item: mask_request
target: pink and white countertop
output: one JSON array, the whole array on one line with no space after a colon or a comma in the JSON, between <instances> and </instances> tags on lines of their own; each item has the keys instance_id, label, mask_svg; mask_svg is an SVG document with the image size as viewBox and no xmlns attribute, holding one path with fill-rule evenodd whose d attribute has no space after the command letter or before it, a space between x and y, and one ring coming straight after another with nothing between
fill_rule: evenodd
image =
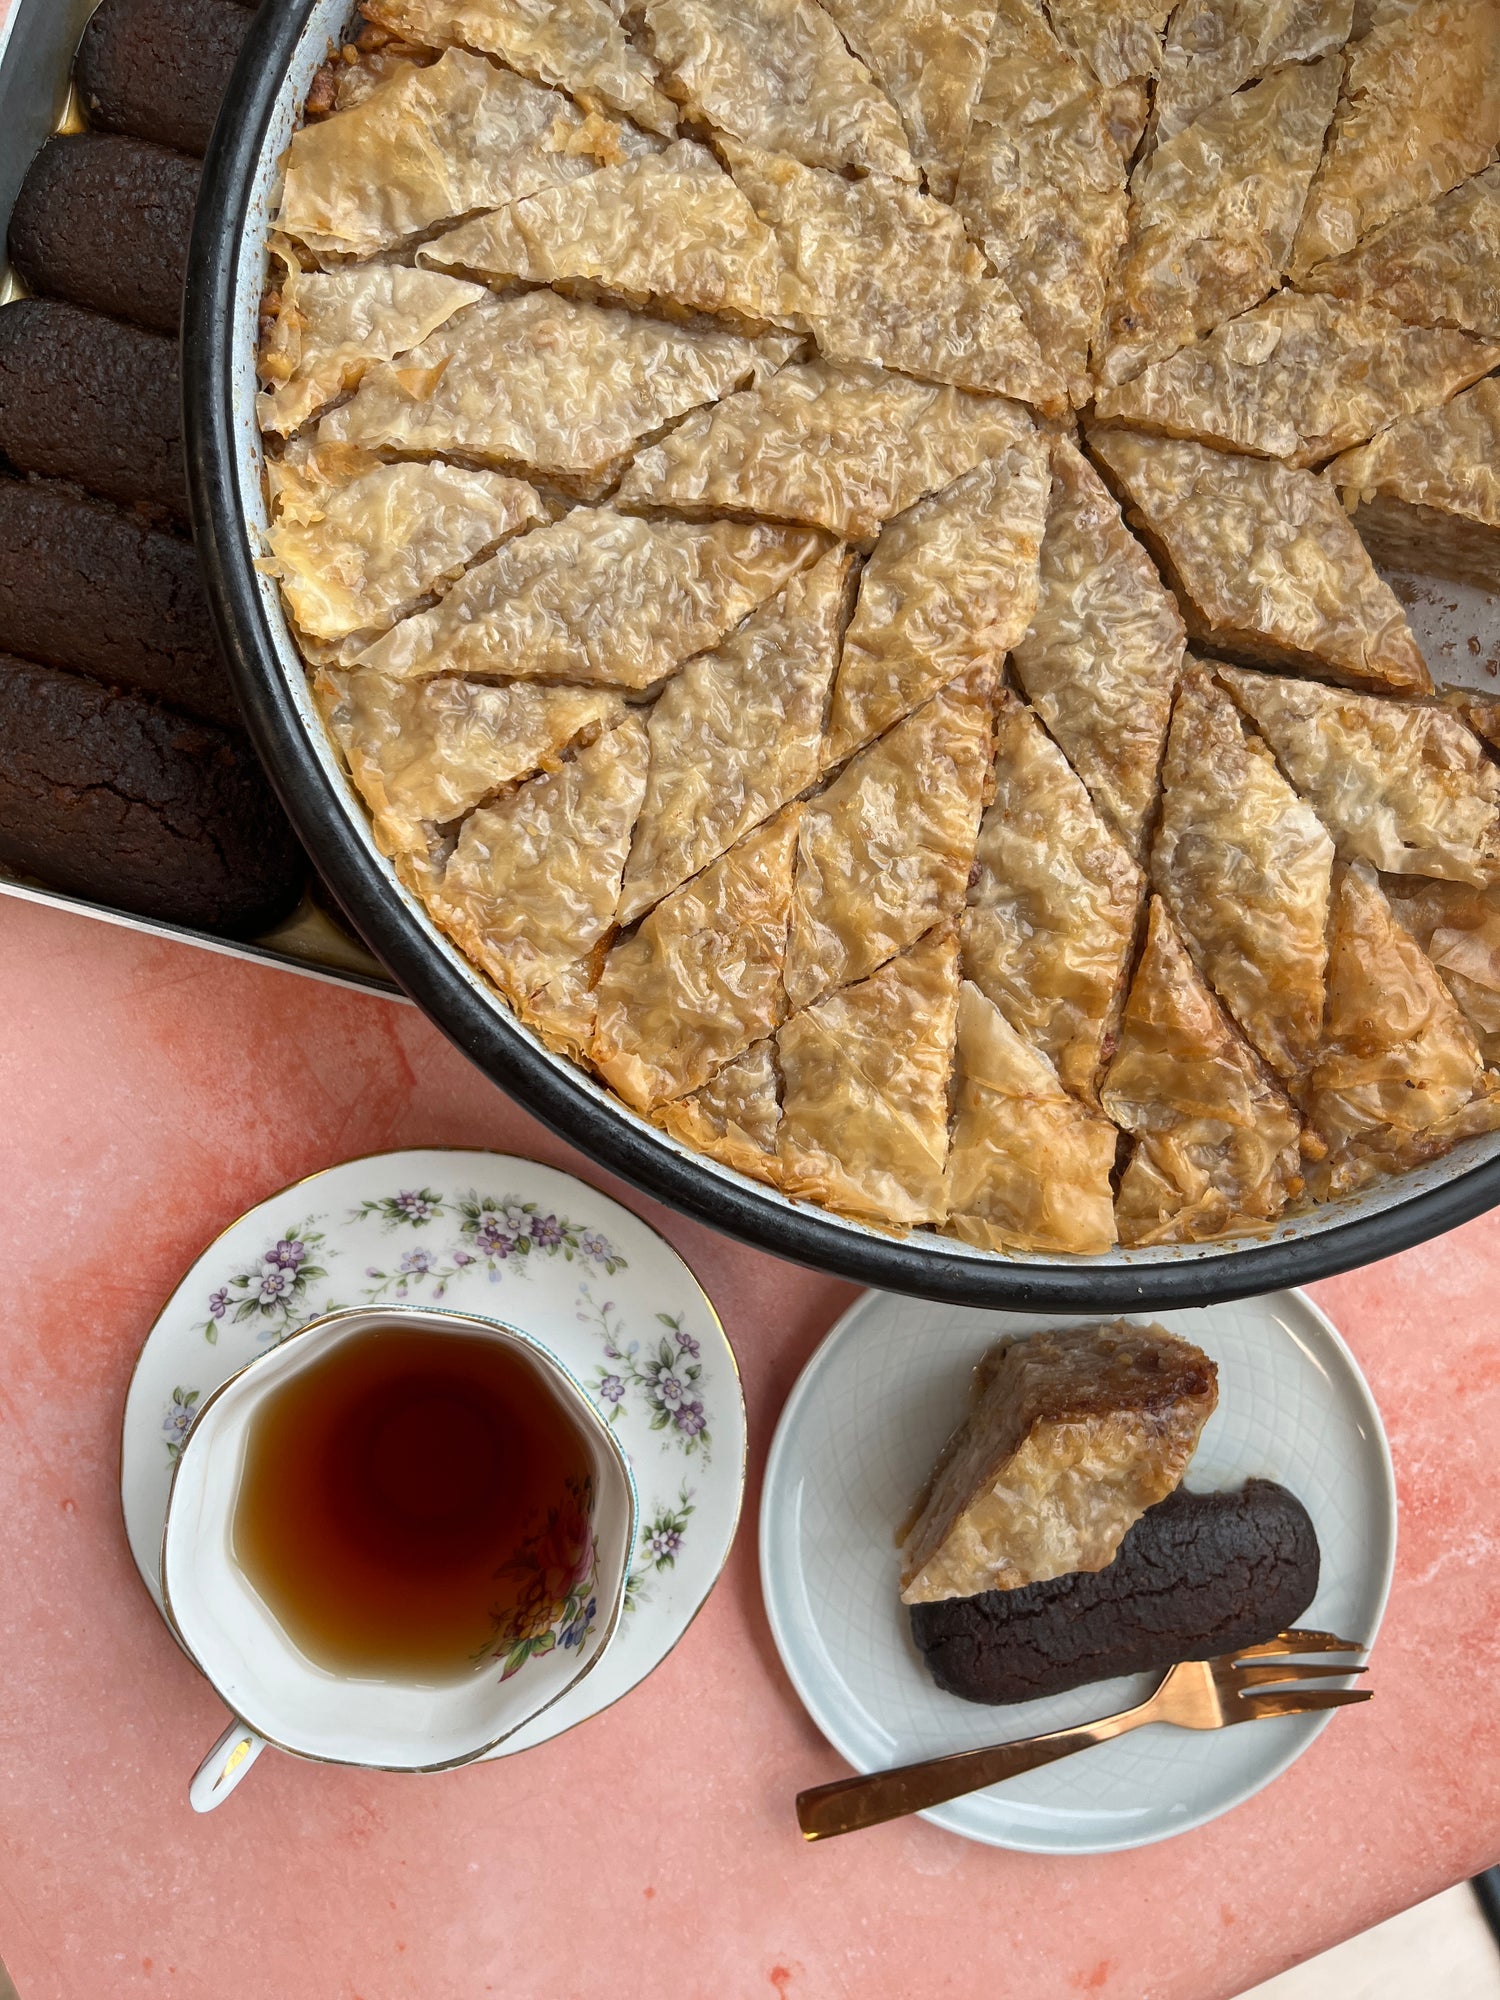
<instances>
[{"instance_id":1,"label":"pink and white countertop","mask_svg":"<svg viewBox=\"0 0 1500 2000\"><path fill-rule=\"evenodd\" d=\"M1500 1216L1314 1291L1365 1367L1391 1434L1402 1507L1397 1579L1375 1661L1376 1702L1339 1718L1286 1777L1213 1826L1157 1848L1066 1863L974 1847L915 1820L810 1849L794 1825L793 1792L842 1770L790 1693L760 1607L754 1529L760 1470L783 1397L853 1290L732 1243L619 1187L506 1101L411 1008L0 898L0 1952L25 2000L595 2000L906 2000L947 1995L999 2000L1219 2000L1500 1858ZM127 1554L116 1491L120 1413L134 1356L158 1308L196 1251L246 1207L294 1178L360 1152L434 1143L524 1152L598 1182L655 1223L691 1263L725 1321L745 1379L752 1459L745 1523L723 1580L685 1639L647 1684L581 1729L515 1760L426 1780L266 1759L230 1805L206 1820L189 1811L186 1780L224 1712L162 1627Z\"/></svg>"}]
</instances>

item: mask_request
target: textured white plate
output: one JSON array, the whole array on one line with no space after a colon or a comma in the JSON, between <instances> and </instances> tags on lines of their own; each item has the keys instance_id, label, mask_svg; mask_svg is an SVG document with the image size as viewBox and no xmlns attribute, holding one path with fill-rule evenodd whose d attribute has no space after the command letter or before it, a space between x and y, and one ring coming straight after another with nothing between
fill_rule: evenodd
<instances>
[{"instance_id":1,"label":"textured white plate","mask_svg":"<svg viewBox=\"0 0 1500 2000\"><path fill-rule=\"evenodd\" d=\"M639 1497L639 1529L625 1612L605 1656L582 1682L491 1754L508 1755L546 1740L603 1710L645 1678L683 1635L723 1568L737 1525L744 1481L745 1429L742 1393L732 1350L710 1303L681 1257L641 1219L591 1186L533 1161L489 1152L434 1149L357 1158L292 1185L241 1216L198 1257L159 1316L137 1362L123 1415L121 1498L132 1556L159 1610L161 1540L172 1466L197 1408L215 1387L292 1329L335 1307L400 1301L493 1317L527 1331L556 1352L612 1422L631 1461Z\"/></svg>"},{"instance_id":2,"label":"textured white plate","mask_svg":"<svg viewBox=\"0 0 1500 2000\"><path fill-rule=\"evenodd\" d=\"M966 1404L971 1367L998 1335L1077 1323L1068 1317L1012 1315L916 1302L873 1291L854 1304L811 1359L786 1403L770 1453L760 1520L762 1585L770 1623L788 1673L818 1727L856 1769L868 1770L1070 1725L1121 1708L1150 1690L1151 1676L1119 1679L1027 1704L994 1708L966 1703L937 1689L922 1666L896 1593L895 1532ZM1323 1553L1319 1593L1301 1622L1372 1644L1383 1612L1394 1562L1396 1490L1381 1419L1355 1362L1330 1322L1298 1291L1238 1303L1160 1315L1161 1324L1200 1345L1219 1365L1220 1405L1205 1429L1186 1483L1197 1491L1231 1487L1256 1474L1281 1481L1309 1508ZM938 1825L984 1843L1036 1852L1084 1853L1140 1846L1201 1825L1249 1797L1284 1770L1334 1717L1328 1713L1200 1734L1154 1726L925 1814ZM1358 1729L1363 1710L1351 1710L1340 1725Z\"/></svg>"}]
</instances>

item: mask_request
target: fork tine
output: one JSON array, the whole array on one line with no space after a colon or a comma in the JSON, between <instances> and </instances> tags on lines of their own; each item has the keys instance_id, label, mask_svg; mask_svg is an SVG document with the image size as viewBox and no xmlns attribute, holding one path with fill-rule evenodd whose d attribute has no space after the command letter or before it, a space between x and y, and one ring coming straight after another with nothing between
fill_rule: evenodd
<instances>
[{"instance_id":1,"label":"fork tine","mask_svg":"<svg viewBox=\"0 0 1500 2000\"><path fill-rule=\"evenodd\" d=\"M1302 1714L1363 1703L1373 1699L1372 1689L1330 1689L1301 1691L1295 1690L1246 1694L1233 1704L1234 1720L1241 1721Z\"/></svg>"},{"instance_id":2,"label":"fork tine","mask_svg":"<svg viewBox=\"0 0 1500 2000\"><path fill-rule=\"evenodd\" d=\"M1290 1657L1278 1662L1246 1666L1237 1660L1230 1666L1230 1677L1236 1687L1245 1689L1270 1683L1285 1683L1351 1676L1368 1672L1367 1666L1330 1662L1303 1662Z\"/></svg>"},{"instance_id":3,"label":"fork tine","mask_svg":"<svg viewBox=\"0 0 1500 2000\"><path fill-rule=\"evenodd\" d=\"M1274 1639L1255 1646L1238 1649L1232 1656L1237 1659L1247 1659L1333 1651L1363 1653L1369 1651L1365 1642L1347 1640L1331 1633L1312 1629L1294 1628L1281 1633Z\"/></svg>"}]
</instances>

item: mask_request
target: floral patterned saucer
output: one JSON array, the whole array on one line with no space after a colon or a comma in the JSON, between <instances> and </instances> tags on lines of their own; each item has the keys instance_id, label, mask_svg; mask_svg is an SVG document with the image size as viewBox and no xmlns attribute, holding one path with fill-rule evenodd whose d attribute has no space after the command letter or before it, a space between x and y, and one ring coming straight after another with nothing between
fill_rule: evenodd
<instances>
[{"instance_id":1,"label":"floral patterned saucer","mask_svg":"<svg viewBox=\"0 0 1500 2000\"><path fill-rule=\"evenodd\" d=\"M584 1182L528 1160L484 1151L423 1150L369 1156L313 1175L252 1208L214 1241L189 1270L154 1324L138 1360L123 1414L121 1485L126 1530L135 1562L160 1611L160 1546L172 1468L198 1408L215 1387L294 1328L334 1308L391 1301L447 1307L506 1320L553 1348L616 1429L632 1464L639 1494L639 1536L621 1627L595 1671L491 1754L503 1756L549 1739L609 1706L645 1678L681 1637L720 1574L735 1532L744 1484L745 1412L733 1352L712 1307L681 1257L638 1217Z\"/></svg>"}]
</instances>

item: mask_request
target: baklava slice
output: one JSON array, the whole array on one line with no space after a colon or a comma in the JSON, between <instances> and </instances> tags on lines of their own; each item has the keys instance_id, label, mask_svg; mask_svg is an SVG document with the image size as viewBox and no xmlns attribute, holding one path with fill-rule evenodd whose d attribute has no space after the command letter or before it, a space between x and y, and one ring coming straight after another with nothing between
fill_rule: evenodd
<instances>
[{"instance_id":1,"label":"baklava slice","mask_svg":"<svg viewBox=\"0 0 1500 2000\"><path fill-rule=\"evenodd\" d=\"M1198 972L1160 897L1152 897L1146 942L1125 1006L1118 1043L1100 1094L1104 1112L1134 1141L1116 1200L1120 1242L1127 1247L1203 1241L1270 1222L1305 1188L1301 1159L1302 1123L1292 1104L1242 1036Z\"/></svg>"},{"instance_id":2,"label":"baklava slice","mask_svg":"<svg viewBox=\"0 0 1500 2000\"><path fill-rule=\"evenodd\" d=\"M781 1083L774 1042L766 1039L725 1065L696 1092L659 1105L653 1114L654 1122L682 1143L722 1165L773 1185L778 1175L777 1149Z\"/></svg>"},{"instance_id":3,"label":"baklava slice","mask_svg":"<svg viewBox=\"0 0 1500 2000\"><path fill-rule=\"evenodd\" d=\"M1329 475L1343 492L1361 537L1376 558L1395 568L1427 570L1492 591L1500 590L1500 380L1491 376L1446 405L1397 422L1366 445L1343 455L1329 469Z\"/></svg>"},{"instance_id":4,"label":"baklava slice","mask_svg":"<svg viewBox=\"0 0 1500 2000\"><path fill-rule=\"evenodd\" d=\"M1142 873L1096 812L1085 789L1033 715L1014 695L1003 693L998 708L993 794L981 821L963 924L963 971L1054 1066L1064 1084L1083 1100L1096 1104L1099 1073L1109 1051L1123 996L1144 887Z\"/></svg>"},{"instance_id":5,"label":"baklava slice","mask_svg":"<svg viewBox=\"0 0 1500 2000\"><path fill-rule=\"evenodd\" d=\"M1172 11L1172 0L1052 0L1047 13L1060 40L1086 63L1102 84L1112 88L1156 77L1161 67L1163 30Z\"/></svg>"},{"instance_id":6,"label":"baklava slice","mask_svg":"<svg viewBox=\"0 0 1500 2000\"><path fill-rule=\"evenodd\" d=\"M1236 705L1205 669L1195 663L1186 671L1177 697L1163 770L1163 806L1152 853L1152 878L1203 972L1252 1045L1285 1083L1302 1078L1317 1048L1322 1020L1334 843L1312 810L1287 783L1265 743L1247 734Z\"/></svg>"},{"instance_id":7,"label":"baklava slice","mask_svg":"<svg viewBox=\"0 0 1500 2000\"><path fill-rule=\"evenodd\" d=\"M1346 256L1317 264L1300 280L1304 290L1353 302L1378 305L1414 325L1462 329L1488 340L1500 339L1500 165L1485 170L1438 200L1414 210L1370 235Z\"/></svg>"},{"instance_id":8,"label":"baklava slice","mask_svg":"<svg viewBox=\"0 0 1500 2000\"><path fill-rule=\"evenodd\" d=\"M1397 693L1429 693L1431 679L1397 599L1377 573L1330 482L1310 472L1177 440L1104 426L1090 431L1089 446L1127 498L1126 518L1158 559L1182 607L1190 634L1216 650L1263 664Z\"/></svg>"},{"instance_id":9,"label":"baklava slice","mask_svg":"<svg viewBox=\"0 0 1500 2000\"><path fill-rule=\"evenodd\" d=\"M865 64L902 116L914 162L923 170L930 191L941 200L951 200L985 63L997 0L826 0L826 7L851 49Z\"/></svg>"},{"instance_id":10,"label":"baklava slice","mask_svg":"<svg viewBox=\"0 0 1500 2000\"><path fill-rule=\"evenodd\" d=\"M1270 745L1287 777L1312 804L1346 860L1364 861L1390 873L1432 876L1481 886L1500 877L1500 771L1459 715L1443 704L1394 702L1296 680L1223 668L1221 679Z\"/></svg>"},{"instance_id":11,"label":"baklava slice","mask_svg":"<svg viewBox=\"0 0 1500 2000\"><path fill-rule=\"evenodd\" d=\"M1279 459L1299 468L1317 465L1409 414L1442 405L1500 363L1500 340L1481 341L1453 329L1412 326L1379 307L1283 292L1118 387L1103 389L1096 400L1096 414L1175 437Z\"/></svg>"},{"instance_id":12,"label":"baklava slice","mask_svg":"<svg viewBox=\"0 0 1500 2000\"><path fill-rule=\"evenodd\" d=\"M1071 439L1056 437L1051 444L1051 493L1039 564L1039 594L1031 624L1012 651L1012 670L1031 703L1087 788L1095 805L1137 861L1144 858L1145 828L1157 797L1157 778L1186 637L1181 617L1149 556L1124 524L1119 505Z\"/></svg>"},{"instance_id":13,"label":"baklava slice","mask_svg":"<svg viewBox=\"0 0 1500 2000\"><path fill-rule=\"evenodd\" d=\"M1037 602L1040 550L1049 491L1047 442L1034 432L888 523L863 571L853 618L845 635L829 720L825 759L836 763L890 726L952 679L974 667L999 666L1027 629Z\"/></svg>"},{"instance_id":14,"label":"baklava slice","mask_svg":"<svg viewBox=\"0 0 1500 2000\"><path fill-rule=\"evenodd\" d=\"M1487 1066L1500 1065L1500 883L1477 887L1461 882L1385 873L1378 880L1397 921L1431 959L1466 1018Z\"/></svg>"},{"instance_id":15,"label":"baklava slice","mask_svg":"<svg viewBox=\"0 0 1500 2000\"><path fill-rule=\"evenodd\" d=\"M1352 0L1227 0L1181 0L1168 23L1152 109L1151 130L1159 143L1175 136L1215 103L1284 63L1309 61L1341 49L1349 38L1353 13Z\"/></svg>"}]
</instances>

